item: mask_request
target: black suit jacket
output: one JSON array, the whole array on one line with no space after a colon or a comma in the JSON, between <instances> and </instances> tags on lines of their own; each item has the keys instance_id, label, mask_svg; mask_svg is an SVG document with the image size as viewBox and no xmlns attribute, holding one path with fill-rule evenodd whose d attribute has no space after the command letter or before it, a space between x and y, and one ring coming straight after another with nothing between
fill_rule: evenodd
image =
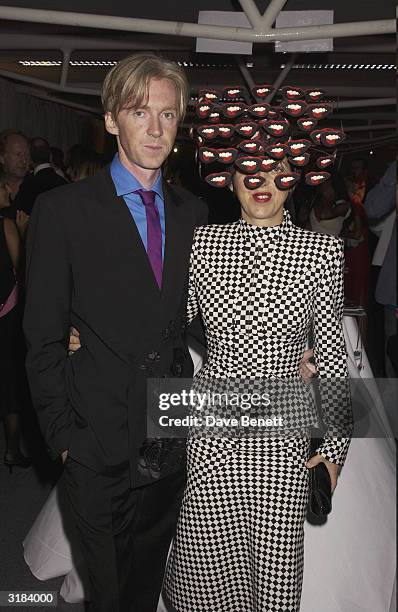
<instances>
[{"instance_id":1,"label":"black suit jacket","mask_svg":"<svg viewBox=\"0 0 398 612\"><path fill-rule=\"evenodd\" d=\"M60 186L64 185L68 182L56 173L52 167L48 167L40 170L34 175L28 176L22 183L17 195L14 200L13 205L13 209L18 210L22 210L29 215L31 215L33 207L38 196L43 193Z\"/></svg>"},{"instance_id":2,"label":"black suit jacket","mask_svg":"<svg viewBox=\"0 0 398 612\"><path fill-rule=\"evenodd\" d=\"M108 166L96 176L49 192L39 197L30 220L27 248L27 283L24 328L28 343L27 370L33 399L45 439L54 458L67 448L71 457L96 470L109 470L129 459L133 484L140 484L158 475L144 468L148 446L145 442L146 422L146 379L151 377L192 375L192 364L184 338L184 328L187 273L194 227L206 223L207 215L206 205L184 189L164 184L166 231L162 291L158 289L145 249L134 221L122 197L117 197ZM70 324L80 331L82 347L72 357L67 356ZM160 470L160 475L167 474L167 467ZM153 457L153 447L148 454ZM163 461L170 466L173 462Z\"/></svg>"}]
</instances>

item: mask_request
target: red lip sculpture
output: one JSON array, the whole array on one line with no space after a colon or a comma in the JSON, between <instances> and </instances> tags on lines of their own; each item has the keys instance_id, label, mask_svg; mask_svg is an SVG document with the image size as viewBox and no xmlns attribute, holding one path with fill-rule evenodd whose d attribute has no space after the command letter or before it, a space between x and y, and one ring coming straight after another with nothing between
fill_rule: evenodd
<instances>
[{"instance_id":1,"label":"red lip sculpture","mask_svg":"<svg viewBox=\"0 0 398 612\"><path fill-rule=\"evenodd\" d=\"M246 105L240 102L228 102L230 103L223 104L222 107L222 111L225 117L232 119L233 119L241 115L246 109Z\"/></svg>"},{"instance_id":2,"label":"red lip sculpture","mask_svg":"<svg viewBox=\"0 0 398 612\"><path fill-rule=\"evenodd\" d=\"M289 86L285 86L280 90L284 98L290 101L295 100L304 99L305 95L303 90L301 88L297 87Z\"/></svg>"},{"instance_id":3,"label":"red lip sculpture","mask_svg":"<svg viewBox=\"0 0 398 612\"><path fill-rule=\"evenodd\" d=\"M200 136L207 140L210 140L216 138L218 134L219 126L209 125L203 125L205 126L200 126L197 131Z\"/></svg>"},{"instance_id":4,"label":"red lip sculpture","mask_svg":"<svg viewBox=\"0 0 398 612\"><path fill-rule=\"evenodd\" d=\"M288 122L284 120L278 119L272 119L267 121L263 125L263 129L270 135L277 138L282 137L288 134L290 127Z\"/></svg>"},{"instance_id":5,"label":"red lip sculpture","mask_svg":"<svg viewBox=\"0 0 398 612\"><path fill-rule=\"evenodd\" d=\"M300 130L307 132L311 131L312 130L316 127L318 122L315 118L306 117L298 119L297 124Z\"/></svg>"},{"instance_id":6,"label":"red lip sculpture","mask_svg":"<svg viewBox=\"0 0 398 612\"><path fill-rule=\"evenodd\" d=\"M322 157L318 157L316 161L316 164L318 168L322 170L330 166L334 163L335 159L333 156L326 156Z\"/></svg>"},{"instance_id":7,"label":"red lip sculpture","mask_svg":"<svg viewBox=\"0 0 398 612\"><path fill-rule=\"evenodd\" d=\"M220 95L216 90L204 89L199 92L198 97L198 101L199 103L204 102L213 103L213 104L219 101L220 97Z\"/></svg>"},{"instance_id":8,"label":"red lip sculpture","mask_svg":"<svg viewBox=\"0 0 398 612\"><path fill-rule=\"evenodd\" d=\"M285 113L289 116L294 117L299 117L303 115L307 108L307 106L305 102L301 100L297 100L293 102L289 101L282 104L282 108Z\"/></svg>"},{"instance_id":9,"label":"red lip sculpture","mask_svg":"<svg viewBox=\"0 0 398 612\"><path fill-rule=\"evenodd\" d=\"M287 154L293 157L304 154L308 149L311 145L311 141L304 139L299 140L293 140L288 142L286 146L287 148Z\"/></svg>"},{"instance_id":10,"label":"red lip sculpture","mask_svg":"<svg viewBox=\"0 0 398 612\"><path fill-rule=\"evenodd\" d=\"M196 112L197 116L201 119L205 119L208 118L213 108L213 105L209 103L205 102L196 105Z\"/></svg>"},{"instance_id":11,"label":"red lip sculpture","mask_svg":"<svg viewBox=\"0 0 398 612\"><path fill-rule=\"evenodd\" d=\"M238 153L237 149L233 148L228 148L230 149L218 149L217 153L218 153L217 161L225 165L233 163L236 159Z\"/></svg>"},{"instance_id":12,"label":"red lip sculpture","mask_svg":"<svg viewBox=\"0 0 398 612\"><path fill-rule=\"evenodd\" d=\"M303 167L305 166L309 163L310 159L310 155L305 152L301 154L296 156L290 157L289 162L294 166L299 167Z\"/></svg>"},{"instance_id":13,"label":"red lip sculpture","mask_svg":"<svg viewBox=\"0 0 398 612\"><path fill-rule=\"evenodd\" d=\"M262 144L257 140L245 140L238 144L239 149L246 153L247 154L261 154L264 150L264 148Z\"/></svg>"},{"instance_id":14,"label":"red lip sculpture","mask_svg":"<svg viewBox=\"0 0 398 612\"><path fill-rule=\"evenodd\" d=\"M267 97L268 95L273 89L271 85L259 85L253 88L252 87L252 92L255 98L257 98L261 100Z\"/></svg>"},{"instance_id":15,"label":"red lip sculpture","mask_svg":"<svg viewBox=\"0 0 398 612\"><path fill-rule=\"evenodd\" d=\"M227 172L222 172L218 173L213 173L208 175L205 179L207 183L214 187L221 188L226 187L230 184L232 177L231 173Z\"/></svg>"},{"instance_id":16,"label":"red lip sculpture","mask_svg":"<svg viewBox=\"0 0 398 612\"><path fill-rule=\"evenodd\" d=\"M257 176L246 176L244 179L244 184L246 188L251 190L259 187L262 186L265 181L265 178L260 176L255 175Z\"/></svg>"},{"instance_id":17,"label":"red lip sculpture","mask_svg":"<svg viewBox=\"0 0 398 612\"><path fill-rule=\"evenodd\" d=\"M213 124L217 124L220 123L221 119L221 117L220 112L213 110L212 110L207 118L209 123Z\"/></svg>"},{"instance_id":18,"label":"red lip sculpture","mask_svg":"<svg viewBox=\"0 0 398 612\"><path fill-rule=\"evenodd\" d=\"M254 174L258 172L261 167L261 159L258 157L252 157L246 156L248 157L241 157L236 159L235 164L238 169L243 173L248 174Z\"/></svg>"},{"instance_id":19,"label":"red lip sculpture","mask_svg":"<svg viewBox=\"0 0 398 612\"><path fill-rule=\"evenodd\" d=\"M332 106L328 104L322 103L318 103L320 104L315 104L308 106L307 111L309 116L319 120L323 119L329 116L332 112Z\"/></svg>"},{"instance_id":20,"label":"red lip sculpture","mask_svg":"<svg viewBox=\"0 0 398 612\"><path fill-rule=\"evenodd\" d=\"M218 124L217 128L218 132L218 135L222 138L228 139L231 138L235 128L236 127L231 124Z\"/></svg>"},{"instance_id":21,"label":"red lip sculpture","mask_svg":"<svg viewBox=\"0 0 398 612\"><path fill-rule=\"evenodd\" d=\"M313 143L316 144L320 145L321 143L321 136L322 134L325 130L325 128L321 129L318 129L310 133L310 137Z\"/></svg>"},{"instance_id":22,"label":"red lip sculpture","mask_svg":"<svg viewBox=\"0 0 398 612\"><path fill-rule=\"evenodd\" d=\"M235 131L242 137L244 137L248 139L252 137L255 133L257 131L257 127L255 123L247 122L245 123L241 123L235 126Z\"/></svg>"},{"instance_id":23,"label":"red lip sculpture","mask_svg":"<svg viewBox=\"0 0 398 612\"><path fill-rule=\"evenodd\" d=\"M262 157L261 160L261 171L265 172L269 172L275 169L278 163L278 160L270 158L271 157Z\"/></svg>"},{"instance_id":24,"label":"red lip sculpture","mask_svg":"<svg viewBox=\"0 0 398 612\"><path fill-rule=\"evenodd\" d=\"M342 143L345 139L345 135L342 131L329 129L323 131L320 137L321 143L328 148L333 148L337 146Z\"/></svg>"},{"instance_id":25,"label":"red lip sculpture","mask_svg":"<svg viewBox=\"0 0 398 612\"><path fill-rule=\"evenodd\" d=\"M304 176L308 185L319 185L330 177L326 170L337 160L338 146L346 139L341 127L319 127L321 120L329 115L335 105L325 101L323 90L314 87L305 89L290 84L276 90L269 85L259 84L252 89L253 96L242 86L229 86L220 91L205 88L201 91L196 110L201 125L190 132L198 147L197 159L201 161L200 167L203 178L209 173L208 183L222 188L231 180L229 175L237 171L251 178L246 180L247 189L254 189L253 196L260 190L254 188L261 183L260 177L268 178L266 174L272 172L271 176L277 188L283 190L291 189ZM271 91L278 94L276 100L268 100Z\"/></svg>"},{"instance_id":26,"label":"red lip sculpture","mask_svg":"<svg viewBox=\"0 0 398 612\"><path fill-rule=\"evenodd\" d=\"M287 152L287 146L281 143L276 143L278 144L268 146L265 150L268 155L272 158L276 160L280 160L284 158Z\"/></svg>"},{"instance_id":27,"label":"red lip sculpture","mask_svg":"<svg viewBox=\"0 0 398 612\"><path fill-rule=\"evenodd\" d=\"M229 100L234 100L240 97L242 97L244 91L242 87L238 86L234 87L233 85L232 87L228 87L224 88L223 93L223 97L227 98Z\"/></svg>"},{"instance_id":28,"label":"red lip sculpture","mask_svg":"<svg viewBox=\"0 0 398 612\"><path fill-rule=\"evenodd\" d=\"M213 149L205 147L200 147L199 150L199 158L202 163L211 163L217 160L218 156L218 151L215 149Z\"/></svg>"},{"instance_id":29,"label":"red lip sculpture","mask_svg":"<svg viewBox=\"0 0 398 612\"><path fill-rule=\"evenodd\" d=\"M323 90L317 89L308 89L306 92L306 97L309 102L316 103L318 102L324 97L325 93Z\"/></svg>"},{"instance_id":30,"label":"red lip sculpture","mask_svg":"<svg viewBox=\"0 0 398 612\"><path fill-rule=\"evenodd\" d=\"M300 174L294 173L286 173L284 174L280 174L276 176L274 180L276 185L278 189L284 190L291 189L300 179Z\"/></svg>"},{"instance_id":31,"label":"red lip sculpture","mask_svg":"<svg viewBox=\"0 0 398 612\"><path fill-rule=\"evenodd\" d=\"M314 172L308 173L305 177L305 181L307 185L316 186L328 180L331 176L328 172L324 172L320 171L321 172Z\"/></svg>"},{"instance_id":32,"label":"red lip sculpture","mask_svg":"<svg viewBox=\"0 0 398 612\"><path fill-rule=\"evenodd\" d=\"M257 103L259 104L255 104L248 107L248 112L253 116L257 118L263 118L267 116L270 109L270 106L266 103Z\"/></svg>"}]
</instances>

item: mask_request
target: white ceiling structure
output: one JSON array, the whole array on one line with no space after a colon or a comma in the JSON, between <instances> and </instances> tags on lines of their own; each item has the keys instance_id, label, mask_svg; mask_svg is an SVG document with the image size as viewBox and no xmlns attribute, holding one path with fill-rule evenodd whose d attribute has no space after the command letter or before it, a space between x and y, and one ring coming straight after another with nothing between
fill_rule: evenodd
<instances>
[{"instance_id":1,"label":"white ceiling structure","mask_svg":"<svg viewBox=\"0 0 398 612\"><path fill-rule=\"evenodd\" d=\"M383 146L395 137L395 100L396 22L394 0L351 0L232 0L148 0L126 4L123 0L62 0L55 2L51 0L0 0L0 76L16 82L20 91L57 102L84 112L101 114L99 95L101 83L109 67L126 55L136 51L155 50L185 66L191 86L193 104L198 90L205 86L245 85L250 87L255 83L287 84L324 89L335 108L334 119L350 136L350 147L363 148L370 142L376 146ZM333 22L327 25L276 27L275 22L282 11L307 11L301 15L309 15L319 9L333 11ZM213 40L252 43L252 54L196 52L197 37ZM247 20L247 27L198 24L199 11L225 11L229 13L243 13ZM274 51L277 40L282 43L310 41L301 45L302 49L294 53ZM310 44L325 39L333 39L332 50L309 52ZM189 125L189 113L185 125Z\"/></svg>"}]
</instances>

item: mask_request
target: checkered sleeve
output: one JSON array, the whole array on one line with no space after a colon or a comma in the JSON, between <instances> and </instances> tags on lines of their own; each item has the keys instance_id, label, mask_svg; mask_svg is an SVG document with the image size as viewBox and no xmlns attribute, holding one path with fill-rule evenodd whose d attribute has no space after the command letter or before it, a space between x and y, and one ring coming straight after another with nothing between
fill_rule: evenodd
<instances>
[{"instance_id":1,"label":"checkered sleeve","mask_svg":"<svg viewBox=\"0 0 398 612\"><path fill-rule=\"evenodd\" d=\"M344 292L343 287L344 259L342 240L336 240L331 244L330 258L319 285L315 304L314 317L314 358L318 370L321 405L322 419L326 427L326 432L322 442L316 451L329 461L340 465L344 463L348 450L352 428L352 413L348 378L347 359L342 325Z\"/></svg>"},{"instance_id":2,"label":"checkered sleeve","mask_svg":"<svg viewBox=\"0 0 398 612\"><path fill-rule=\"evenodd\" d=\"M190 259L188 280L187 303L186 312L186 316L187 324L190 325L197 315L199 311L196 289L195 276L195 270L196 266L195 262L196 258L196 243L195 238L198 231L196 229L194 236L191 252Z\"/></svg>"}]
</instances>

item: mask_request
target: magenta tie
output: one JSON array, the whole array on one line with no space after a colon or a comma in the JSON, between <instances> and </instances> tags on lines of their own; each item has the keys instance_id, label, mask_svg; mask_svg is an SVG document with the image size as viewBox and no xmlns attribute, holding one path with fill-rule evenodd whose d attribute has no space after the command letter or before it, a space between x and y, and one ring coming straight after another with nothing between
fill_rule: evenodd
<instances>
[{"instance_id":1,"label":"magenta tie","mask_svg":"<svg viewBox=\"0 0 398 612\"><path fill-rule=\"evenodd\" d=\"M146 191L141 189L136 191L140 196L145 207L147 223L147 252L159 289L161 288L162 282L162 234L159 213L155 203L155 192L150 190Z\"/></svg>"}]
</instances>

